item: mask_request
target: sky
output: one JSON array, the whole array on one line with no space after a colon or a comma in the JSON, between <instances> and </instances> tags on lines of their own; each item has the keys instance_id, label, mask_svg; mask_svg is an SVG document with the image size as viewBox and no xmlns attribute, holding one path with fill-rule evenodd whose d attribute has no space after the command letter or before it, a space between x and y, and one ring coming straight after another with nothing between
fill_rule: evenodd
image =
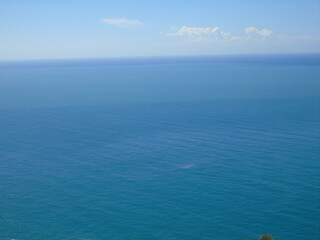
<instances>
[{"instance_id":1,"label":"sky","mask_svg":"<svg viewBox=\"0 0 320 240\"><path fill-rule=\"evenodd\" d=\"M145 0L0 0L0 60L51 59L153 56L194 55L250 54L281 53L320 53L320 0L218 0L163 0L159 1Z\"/></svg>"}]
</instances>

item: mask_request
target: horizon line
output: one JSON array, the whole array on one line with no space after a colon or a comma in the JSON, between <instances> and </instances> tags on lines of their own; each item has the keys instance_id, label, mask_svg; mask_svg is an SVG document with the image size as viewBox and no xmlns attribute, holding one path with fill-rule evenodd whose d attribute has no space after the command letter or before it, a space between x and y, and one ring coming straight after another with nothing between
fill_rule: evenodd
<instances>
[{"instance_id":1,"label":"horizon line","mask_svg":"<svg viewBox=\"0 0 320 240\"><path fill-rule=\"evenodd\" d=\"M15 62L42 61L55 61L82 60L110 60L131 59L135 59L168 58L189 58L212 57L229 57L234 56L232 57L239 56L237 57L246 56L277 56L300 55L320 55L320 52L305 52L295 53L292 52L288 53L254 53L220 54L211 54L177 55L152 55L142 56L144 55L138 56L121 56L99 57L80 57L74 58L70 57L64 58L42 58L14 59L0 59L0 63L7 62Z\"/></svg>"},{"instance_id":2,"label":"horizon line","mask_svg":"<svg viewBox=\"0 0 320 240\"><path fill-rule=\"evenodd\" d=\"M217 64L221 63L228 64L259 64L284 65L297 66L299 65L320 66L320 53L279 53L273 54L269 53L267 54L236 54L214 55L187 55L165 56L151 56L129 57L117 57L95 58L80 58L50 59L39 59L17 60L0 60L0 70L7 69L32 68L70 67L95 67L102 66L106 67L117 66L157 65L170 64L186 64L213 63Z\"/></svg>"}]
</instances>

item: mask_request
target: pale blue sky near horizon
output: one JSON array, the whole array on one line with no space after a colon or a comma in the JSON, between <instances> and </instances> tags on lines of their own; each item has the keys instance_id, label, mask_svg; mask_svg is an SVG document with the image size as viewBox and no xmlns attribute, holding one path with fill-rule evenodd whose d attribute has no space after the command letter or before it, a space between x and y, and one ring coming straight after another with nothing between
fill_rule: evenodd
<instances>
[{"instance_id":1,"label":"pale blue sky near horizon","mask_svg":"<svg viewBox=\"0 0 320 240\"><path fill-rule=\"evenodd\" d=\"M235 0L217 1L202 0L194 1L181 0L171 1L166 0L156 1L138 0L134 1L124 0L111 1L95 0L88 1L82 0L30 0L26 1L18 0L0 0L0 60L49 59L111 57L192 55L281 53L320 53L320 0L273 0L265 1L245 0L239 1Z\"/></svg>"}]
</instances>

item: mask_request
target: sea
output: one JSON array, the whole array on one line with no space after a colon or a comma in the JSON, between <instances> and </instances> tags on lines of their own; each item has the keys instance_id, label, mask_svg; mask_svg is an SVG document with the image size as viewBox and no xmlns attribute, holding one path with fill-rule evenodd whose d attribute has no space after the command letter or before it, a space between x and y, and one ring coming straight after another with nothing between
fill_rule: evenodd
<instances>
[{"instance_id":1,"label":"sea","mask_svg":"<svg viewBox=\"0 0 320 240\"><path fill-rule=\"evenodd\" d=\"M267 232L278 240L318 240L320 233L320 54L284 54L278 55L155 57L61 60L0 61L0 240L239 240L256 239Z\"/></svg>"}]
</instances>

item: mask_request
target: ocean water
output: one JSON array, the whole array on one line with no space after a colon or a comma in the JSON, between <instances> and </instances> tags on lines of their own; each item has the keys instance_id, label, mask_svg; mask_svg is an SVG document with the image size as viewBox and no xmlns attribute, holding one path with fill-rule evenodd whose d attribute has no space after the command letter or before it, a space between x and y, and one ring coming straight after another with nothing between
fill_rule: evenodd
<instances>
[{"instance_id":1,"label":"ocean water","mask_svg":"<svg viewBox=\"0 0 320 240\"><path fill-rule=\"evenodd\" d=\"M319 239L320 229L320 55L303 55L271 56L163 58L8 62L0 62L0 240L34 240L163 240L225 240L254 239L261 234L269 233L278 239L312 240Z\"/></svg>"}]
</instances>

